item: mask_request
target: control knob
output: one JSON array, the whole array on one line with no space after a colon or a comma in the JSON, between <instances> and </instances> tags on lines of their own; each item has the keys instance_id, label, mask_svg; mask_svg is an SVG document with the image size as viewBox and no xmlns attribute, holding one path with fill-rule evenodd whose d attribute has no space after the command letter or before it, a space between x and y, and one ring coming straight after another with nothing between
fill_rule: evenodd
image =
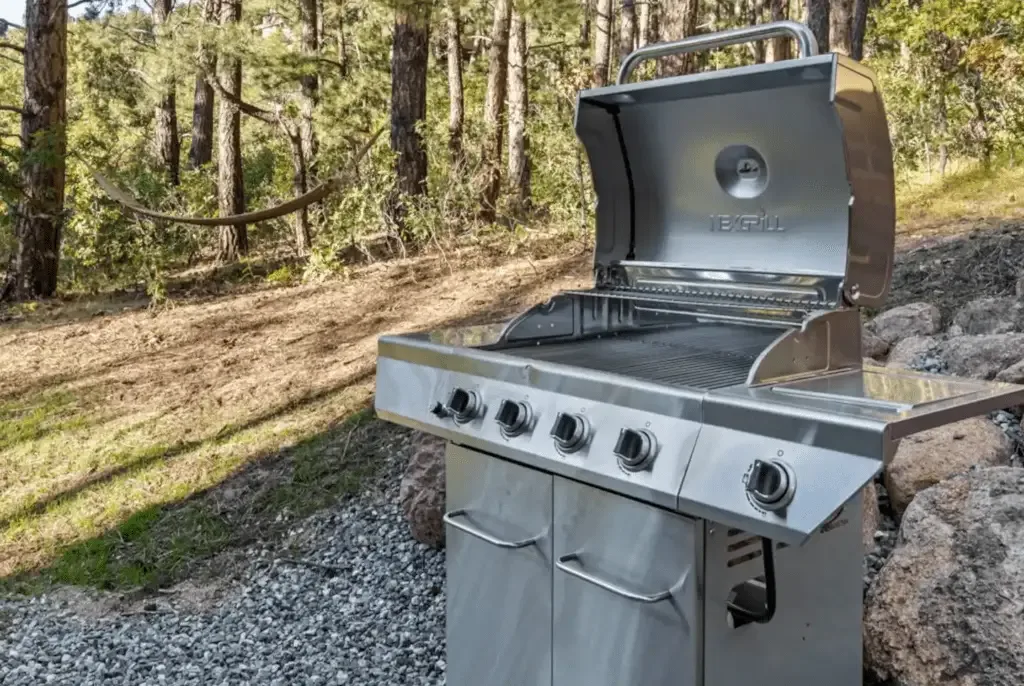
<instances>
[{"instance_id":1,"label":"control knob","mask_svg":"<svg viewBox=\"0 0 1024 686\"><path fill-rule=\"evenodd\" d=\"M559 451L565 453L575 452L584 446L589 439L590 429L586 418L579 414L569 413L558 413L550 433Z\"/></svg>"},{"instance_id":2,"label":"control knob","mask_svg":"<svg viewBox=\"0 0 1024 686\"><path fill-rule=\"evenodd\" d=\"M755 460L747 478L746 489L751 498L760 506L769 510L779 510L785 508L792 500L795 493L796 484L795 476L787 465L779 460Z\"/></svg>"},{"instance_id":3,"label":"control knob","mask_svg":"<svg viewBox=\"0 0 1024 686\"><path fill-rule=\"evenodd\" d=\"M657 451L656 439L652 433L643 429L632 429L626 428L621 430L613 452L617 457L622 468L632 472L640 471L648 468L652 462Z\"/></svg>"},{"instance_id":4,"label":"control knob","mask_svg":"<svg viewBox=\"0 0 1024 686\"><path fill-rule=\"evenodd\" d=\"M468 422L480 415L482 409L482 405L476 392L456 387L451 393L444 409L451 415L456 422L461 423Z\"/></svg>"},{"instance_id":5,"label":"control knob","mask_svg":"<svg viewBox=\"0 0 1024 686\"><path fill-rule=\"evenodd\" d=\"M529 403L505 399L499 405L495 418L496 423L498 424L503 435L510 437L519 435L529 429L532 418L532 413Z\"/></svg>"}]
</instances>

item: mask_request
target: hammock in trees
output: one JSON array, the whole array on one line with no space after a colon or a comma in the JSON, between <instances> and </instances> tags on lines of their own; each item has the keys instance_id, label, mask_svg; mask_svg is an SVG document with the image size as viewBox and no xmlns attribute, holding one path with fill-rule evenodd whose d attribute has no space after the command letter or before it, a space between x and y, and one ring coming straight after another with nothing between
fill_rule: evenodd
<instances>
[{"instance_id":1,"label":"hammock in trees","mask_svg":"<svg viewBox=\"0 0 1024 686\"><path fill-rule=\"evenodd\" d=\"M146 208L127 192L119 188L98 172L90 168L86 165L97 183L108 197L133 213L157 220L203 226L222 226L254 223L269 220L292 213L321 200L341 187L347 179L347 175L344 171L338 173L310 191L276 206L252 212L222 217L194 217L169 215ZM350 167L355 167L364 158L385 128L378 129L357 153Z\"/></svg>"}]
</instances>

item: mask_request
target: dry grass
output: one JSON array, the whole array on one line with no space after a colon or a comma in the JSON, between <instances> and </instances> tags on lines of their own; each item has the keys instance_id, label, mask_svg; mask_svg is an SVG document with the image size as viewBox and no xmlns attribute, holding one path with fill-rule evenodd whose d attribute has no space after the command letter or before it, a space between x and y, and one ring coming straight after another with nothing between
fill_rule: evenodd
<instances>
[{"instance_id":1,"label":"dry grass","mask_svg":"<svg viewBox=\"0 0 1024 686\"><path fill-rule=\"evenodd\" d=\"M135 302L98 301L33 313L0 331L0 578L23 579L36 570L46 570L45 579L110 587L147 586L174 582L195 562L251 536L268 534L277 522L323 506L356 490L388 450L401 449L401 437L370 418L376 339L381 333L491 320L588 278L588 258L577 246L561 255L533 260L472 249L358 268L346 279L315 285L270 288L150 310Z\"/></svg>"},{"instance_id":2,"label":"dry grass","mask_svg":"<svg viewBox=\"0 0 1024 686\"><path fill-rule=\"evenodd\" d=\"M1006 221L1024 220L1024 167L1009 168L1003 167L987 171L978 165L965 165L954 173L947 174L944 178L934 175L930 179L925 175L916 175L903 179L897 191L897 199L899 234L902 239L957 235L975 229L992 227Z\"/></svg>"}]
</instances>

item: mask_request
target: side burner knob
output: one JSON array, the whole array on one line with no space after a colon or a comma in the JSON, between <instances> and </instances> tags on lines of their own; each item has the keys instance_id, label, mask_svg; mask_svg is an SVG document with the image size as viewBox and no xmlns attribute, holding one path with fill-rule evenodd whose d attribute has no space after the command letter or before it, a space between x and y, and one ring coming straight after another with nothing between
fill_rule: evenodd
<instances>
[{"instance_id":1,"label":"side burner knob","mask_svg":"<svg viewBox=\"0 0 1024 686\"><path fill-rule=\"evenodd\" d=\"M590 431L587 420L582 415L570 413L559 413L556 418L550 434L554 440L559 451L566 453L575 452L584 446L588 440Z\"/></svg>"},{"instance_id":2,"label":"side burner knob","mask_svg":"<svg viewBox=\"0 0 1024 686\"><path fill-rule=\"evenodd\" d=\"M499 426L502 434L508 437L516 436L527 430L530 426L532 418L532 412L529 403L505 399L500 404L495 417L495 421Z\"/></svg>"},{"instance_id":3,"label":"side burner knob","mask_svg":"<svg viewBox=\"0 0 1024 686\"><path fill-rule=\"evenodd\" d=\"M748 475L746 489L754 501L760 506L770 510L779 510L785 508L792 500L796 488L795 477L788 466L777 460L756 460L753 465Z\"/></svg>"},{"instance_id":4,"label":"side burner knob","mask_svg":"<svg viewBox=\"0 0 1024 686\"><path fill-rule=\"evenodd\" d=\"M657 444L654 436L651 432L641 429L626 429L621 430L613 452L617 457L620 465L628 471L635 472L648 468L653 460L657 450Z\"/></svg>"},{"instance_id":5,"label":"side burner knob","mask_svg":"<svg viewBox=\"0 0 1024 686\"><path fill-rule=\"evenodd\" d=\"M482 406L476 392L463 389L464 388L456 388L452 390L446 405L446 409L456 422L463 423L468 422L475 418L480 414Z\"/></svg>"}]
</instances>

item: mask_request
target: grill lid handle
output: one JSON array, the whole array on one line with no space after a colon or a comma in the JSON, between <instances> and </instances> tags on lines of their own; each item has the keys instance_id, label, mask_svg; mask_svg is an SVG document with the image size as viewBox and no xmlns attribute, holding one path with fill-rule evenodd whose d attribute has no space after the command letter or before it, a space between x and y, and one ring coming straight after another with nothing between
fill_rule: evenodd
<instances>
[{"instance_id":1,"label":"grill lid handle","mask_svg":"<svg viewBox=\"0 0 1024 686\"><path fill-rule=\"evenodd\" d=\"M634 68L642 61L677 54L681 54L714 49L736 44L785 36L794 38L798 44L800 56L805 58L818 55L817 41L814 35L806 25L793 21L786 20L689 37L676 41L654 44L638 49L627 56L623 61L618 74L617 85L626 84Z\"/></svg>"}]
</instances>

